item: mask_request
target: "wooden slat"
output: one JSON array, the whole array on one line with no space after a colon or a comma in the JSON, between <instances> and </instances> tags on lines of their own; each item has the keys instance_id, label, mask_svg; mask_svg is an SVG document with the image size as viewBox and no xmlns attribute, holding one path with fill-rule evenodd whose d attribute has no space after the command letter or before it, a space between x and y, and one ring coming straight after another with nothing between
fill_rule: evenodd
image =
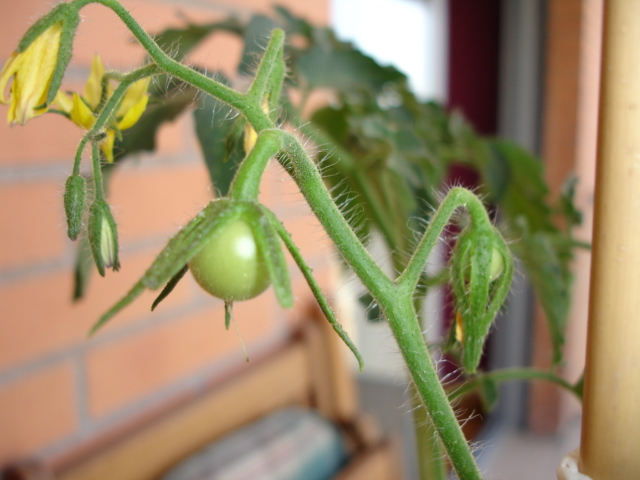
<instances>
[{"instance_id":1,"label":"wooden slat","mask_svg":"<svg viewBox=\"0 0 640 480\"><path fill-rule=\"evenodd\" d=\"M130 480L151 480L186 456L202 447L212 440L280 407L293 404L306 403L309 392L310 383L308 360L303 344L296 343L272 359L267 361L234 380L230 384L216 389L205 397L81 463L58 475L59 480L103 480L107 479Z\"/></svg>"},{"instance_id":2,"label":"wooden slat","mask_svg":"<svg viewBox=\"0 0 640 480\"><path fill-rule=\"evenodd\" d=\"M399 480L404 477L400 469L395 450L391 444L387 442L378 446L378 447L367 451L356 457L334 480Z\"/></svg>"},{"instance_id":3,"label":"wooden slat","mask_svg":"<svg viewBox=\"0 0 640 480\"><path fill-rule=\"evenodd\" d=\"M310 370L313 387L315 407L331 420L337 422L347 422L357 417L358 402L355 384L353 377L343 356L344 350L342 341L316 306L310 306L308 313L309 321L304 330L304 334L308 347Z\"/></svg>"}]
</instances>

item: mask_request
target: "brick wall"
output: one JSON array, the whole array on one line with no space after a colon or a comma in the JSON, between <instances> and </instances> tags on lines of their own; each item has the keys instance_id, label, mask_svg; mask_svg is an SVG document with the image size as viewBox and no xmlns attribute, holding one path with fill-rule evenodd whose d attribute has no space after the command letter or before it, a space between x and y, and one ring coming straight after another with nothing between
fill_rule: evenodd
<instances>
[{"instance_id":1,"label":"brick wall","mask_svg":"<svg viewBox=\"0 0 640 480\"><path fill-rule=\"evenodd\" d=\"M194 394L232 368L241 368L245 361L236 332L223 330L223 303L202 293L189 276L152 315L148 310L154 295L144 295L91 340L86 339L87 330L104 310L122 296L143 272L169 237L211 199L211 191L193 134L189 113L162 130L159 151L130 160L114 175L109 199L120 231L122 271L102 277L92 275L88 296L76 305L70 302L75 245L67 239L61 199L64 182L71 170L75 148L82 132L63 118L49 114L31 121L27 126L10 128L0 120L0 351L0 466L8 461L33 454L52 461L129 425L143 416ZM65 86L79 89L88 74L91 57L99 52L108 68L125 69L135 66L144 53L129 41L131 37L114 14L98 4L85 8ZM334 270L327 258L332 256L323 232L309 215L293 182L275 164L265 178L262 191L263 201L275 209L298 240L324 286L330 287ZM215 19L234 11L242 15L270 9L270 0L130 0L122 1L150 32L179 23L177 11L196 21ZM235 315L250 355L256 358L283 339L296 313L281 311L271 291L254 300L237 305ZM6 1L0 21L0 61L3 65L27 27L52 4L49 0ZM232 74L242 46L230 36L218 35L197 50L191 59ZM328 21L328 0L305 2L279 0L294 11L322 24ZM298 306L310 295L297 273L295 290ZM0 107L0 116L6 116L6 107Z\"/></svg>"}]
</instances>

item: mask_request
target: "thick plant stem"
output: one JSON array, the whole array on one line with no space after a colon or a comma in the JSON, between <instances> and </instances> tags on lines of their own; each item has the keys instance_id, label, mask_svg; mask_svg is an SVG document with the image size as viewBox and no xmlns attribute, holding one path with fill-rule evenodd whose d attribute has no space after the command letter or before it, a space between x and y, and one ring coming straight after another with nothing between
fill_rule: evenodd
<instances>
[{"instance_id":1,"label":"thick plant stem","mask_svg":"<svg viewBox=\"0 0 640 480\"><path fill-rule=\"evenodd\" d=\"M428 255L427 248L433 236L433 245L455 209L464 206L468 208L473 221L484 221L485 212L480 201L469 191L462 189L452 189L434 218L438 218L436 225L428 229L418 248L417 257L426 256L413 285L411 277L401 276L396 283L391 281L382 271L359 241L340 213L325 187L316 166L311 160L297 138L290 136L283 149L289 154L290 162L282 161L283 165L296 181L307 201L342 255L381 307L390 325L417 390L459 478L463 480L480 480L481 476L440 381L424 341L413 303L413 291ZM415 256L411 259L414 264L418 261Z\"/></svg>"},{"instance_id":2,"label":"thick plant stem","mask_svg":"<svg viewBox=\"0 0 640 480\"><path fill-rule=\"evenodd\" d=\"M447 471L440 442L425 408L419 397L414 384L410 383L409 390L413 408L413 419L417 453L418 475L420 480L446 480L447 476Z\"/></svg>"},{"instance_id":3,"label":"thick plant stem","mask_svg":"<svg viewBox=\"0 0 640 480\"><path fill-rule=\"evenodd\" d=\"M413 301L410 295L398 296L394 299L386 298L379 302L382 307L408 368L411 378L448 455L458 476L462 480L482 480L481 475L444 390L441 384L434 365L429 354L418 323L413 305Z\"/></svg>"}]
</instances>

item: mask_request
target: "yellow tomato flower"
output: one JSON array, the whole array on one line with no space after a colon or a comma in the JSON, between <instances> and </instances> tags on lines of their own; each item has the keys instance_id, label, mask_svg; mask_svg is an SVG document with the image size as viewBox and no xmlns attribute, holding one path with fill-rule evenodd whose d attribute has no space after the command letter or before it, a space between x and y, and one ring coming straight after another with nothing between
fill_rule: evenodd
<instances>
[{"instance_id":1,"label":"yellow tomato flower","mask_svg":"<svg viewBox=\"0 0 640 480\"><path fill-rule=\"evenodd\" d=\"M7 118L9 124L24 124L30 119L41 115L47 111L45 104L57 62L62 30L62 22L58 22L47 29L39 36L22 52L14 51L0 73L0 103L10 104ZM13 80L10 89L10 99L5 96L5 88L13 76Z\"/></svg>"},{"instance_id":2,"label":"yellow tomato flower","mask_svg":"<svg viewBox=\"0 0 640 480\"><path fill-rule=\"evenodd\" d=\"M93 127L102 95L103 86L102 81L105 71L100 57L96 55L92 62L91 73L85 86L83 97L74 92L71 97L61 91L57 94L55 102L62 111L68 114L70 119L78 126L87 130ZM149 96L147 92L150 78L145 78L130 85L123 97L118 108L105 131L106 136L99 144L101 150L109 163L113 162L113 147L115 142L116 130L124 130L133 126L145 111ZM113 93L113 87L107 84L107 96L110 97Z\"/></svg>"}]
</instances>

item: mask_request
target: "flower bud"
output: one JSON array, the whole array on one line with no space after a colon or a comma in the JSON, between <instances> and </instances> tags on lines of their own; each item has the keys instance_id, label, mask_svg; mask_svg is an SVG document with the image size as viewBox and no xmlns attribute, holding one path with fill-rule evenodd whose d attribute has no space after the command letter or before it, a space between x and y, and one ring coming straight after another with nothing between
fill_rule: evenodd
<instances>
[{"instance_id":1,"label":"flower bud","mask_svg":"<svg viewBox=\"0 0 640 480\"><path fill-rule=\"evenodd\" d=\"M105 268L111 268L115 271L119 270L117 228L109 207L107 203L103 200L96 200L90 207L88 229L90 245L96 266L101 276L105 276Z\"/></svg>"},{"instance_id":2,"label":"flower bud","mask_svg":"<svg viewBox=\"0 0 640 480\"><path fill-rule=\"evenodd\" d=\"M75 241L77 238L82 226L82 221L85 209L86 193L86 183L84 178L78 174L70 175L65 184L64 199L64 207L66 215L68 230L68 235L70 239Z\"/></svg>"},{"instance_id":3,"label":"flower bud","mask_svg":"<svg viewBox=\"0 0 640 480\"><path fill-rule=\"evenodd\" d=\"M462 345L462 366L470 373L474 373L480 360L485 339L496 315L506 299L513 272L513 261L499 232L493 228L475 228L471 224L461 232L453 252L451 264L453 293L456 306L456 338Z\"/></svg>"},{"instance_id":4,"label":"flower bud","mask_svg":"<svg viewBox=\"0 0 640 480\"><path fill-rule=\"evenodd\" d=\"M51 84L56 67L63 28L62 21L52 25L31 42L24 51L15 51L11 56L0 73L0 103L9 104L7 119L10 125L18 123L23 125L29 120L46 112L47 101ZM11 78L12 80L10 98L5 98L5 89Z\"/></svg>"}]
</instances>

